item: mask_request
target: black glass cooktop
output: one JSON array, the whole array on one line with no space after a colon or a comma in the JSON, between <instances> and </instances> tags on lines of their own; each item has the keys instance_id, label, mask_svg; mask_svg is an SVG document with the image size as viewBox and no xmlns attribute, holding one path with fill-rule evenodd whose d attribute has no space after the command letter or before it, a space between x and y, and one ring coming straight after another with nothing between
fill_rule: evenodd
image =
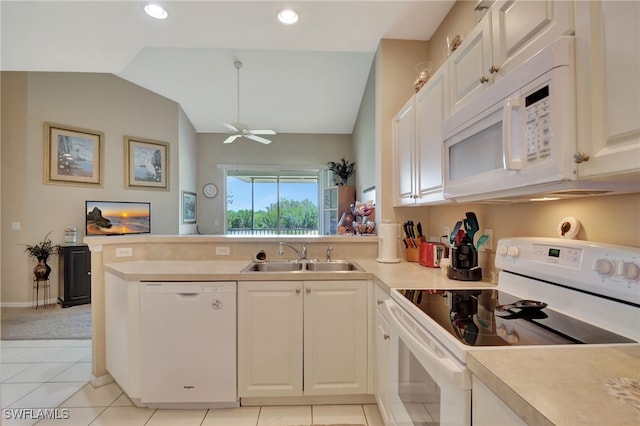
<instances>
[{"instance_id":1,"label":"black glass cooktop","mask_svg":"<svg viewBox=\"0 0 640 426\"><path fill-rule=\"evenodd\" d=\"M491 289L476 289L472 290L399 290L397 291L461 342L470 346L584 344L634 343L635 341L562 314L554 310L543 301L521 300L510 294Z\"/></svg>"}]
</instances>

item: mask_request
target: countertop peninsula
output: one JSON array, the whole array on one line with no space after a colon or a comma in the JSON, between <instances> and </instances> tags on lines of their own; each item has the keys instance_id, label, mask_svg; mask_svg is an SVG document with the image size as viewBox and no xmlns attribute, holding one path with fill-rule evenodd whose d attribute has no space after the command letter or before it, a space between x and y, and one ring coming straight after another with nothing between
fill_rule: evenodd
<instances>
[{"instance_id":1,"label":"countertop peninsula","mask_svg":"<svg viewBox=\"0 0 640 426\"><path fill-rule=\"evenodd\" d=\"M640 425L640 403L633 404L616 398L609 393L607 383L624 380L640 383L640 345L618 345L614 346L573 346L538 348L518 348L470 351L467 361L470 370L513 410L530 425ZM366 272L241 273L242 269L249 264L247 260L212 261L194 260L150 260L110 263L103 265L106 271L130 281L231 280L244 281L281 280L356 279L371 279L384 288L447 288L494 287L490 282L467 282L450 280L439 269L427 268L412 262L380 263L372 259L354 259Z\"/></svg>"}]
</instances>

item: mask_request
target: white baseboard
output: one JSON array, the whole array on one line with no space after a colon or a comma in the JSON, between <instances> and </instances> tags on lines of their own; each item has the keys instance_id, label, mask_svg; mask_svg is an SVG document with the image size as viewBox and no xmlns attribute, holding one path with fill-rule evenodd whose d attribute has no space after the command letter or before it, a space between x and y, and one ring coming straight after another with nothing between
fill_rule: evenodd
<instances>
[{"instance_id":1,"label":"white baseboard","mask_svg":"<svg viewBox=\"0 0 640 426\"><path fill-rule=\"evenodd\" d=\"M98 377L92 375L91 380L92 385L96 388L115 382L114 378L109 374L105 374L105 375Z\"/></svg>"},{"instance_id":2,"label":"white baseboard","mask_svg":"<svg viewBox=\"0 0 640 426\"><path fill-rule=\"evenodd\" d=\"M27 301L29 302L1 302L0 304L0 308L15 308L32 307L33 305L31 301ZM47 303L47 305L54 305L58 303L58 302L57 298L50 298ZM39 307L43 306L41 300L39 303Z\"/></svg>"}]
</instances>

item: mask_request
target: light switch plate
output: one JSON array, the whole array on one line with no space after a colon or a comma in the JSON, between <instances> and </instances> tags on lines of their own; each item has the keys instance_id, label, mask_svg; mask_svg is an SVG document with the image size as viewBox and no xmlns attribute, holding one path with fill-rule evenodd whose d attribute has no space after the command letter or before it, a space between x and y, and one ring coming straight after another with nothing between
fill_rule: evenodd
<instances>
[{"instance_id":1,"label":"light switch plate","mask_svg":"<svg viewBox=\"0 0 640 426\"><path fill-rule=\"evenodd\" d=\"M230 247L226 246L220 246L216 247L216 255L230 255Z\"/></svg>"},{"instance_id":2,"label":"light switch plate","mask_svg":"<svg viewBox=\"0 0 640 426\"><path fill-rule=\"evenodd\" d=\"M116 257L131 257L133 253L133 249L129 247L130 248L116 248Z\"/></svg>"}]
</instances>

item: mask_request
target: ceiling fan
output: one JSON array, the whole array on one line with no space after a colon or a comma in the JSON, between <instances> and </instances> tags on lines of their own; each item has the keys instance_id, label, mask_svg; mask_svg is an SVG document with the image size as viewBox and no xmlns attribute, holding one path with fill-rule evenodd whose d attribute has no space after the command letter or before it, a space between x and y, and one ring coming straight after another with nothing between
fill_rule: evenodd
<instances>
[{"instance_id":1,"label":"ceiling fan","mask_svg":"<svg viewBox=\"0 0 640 426\"><path fill-rule=\"evenodd\" d=\"M242 137L265 144L269 144L273 141L256 135L274 135L277 133L272 130L255 130L249 129L247 125L240 123L240 70L243 64L239 61L235 61L234 65L237 70L237 122L233 124L221 122L229 131L230 135L223 143L227 144L234 142L237 138Z\"/></svg>"}]
</instances>

